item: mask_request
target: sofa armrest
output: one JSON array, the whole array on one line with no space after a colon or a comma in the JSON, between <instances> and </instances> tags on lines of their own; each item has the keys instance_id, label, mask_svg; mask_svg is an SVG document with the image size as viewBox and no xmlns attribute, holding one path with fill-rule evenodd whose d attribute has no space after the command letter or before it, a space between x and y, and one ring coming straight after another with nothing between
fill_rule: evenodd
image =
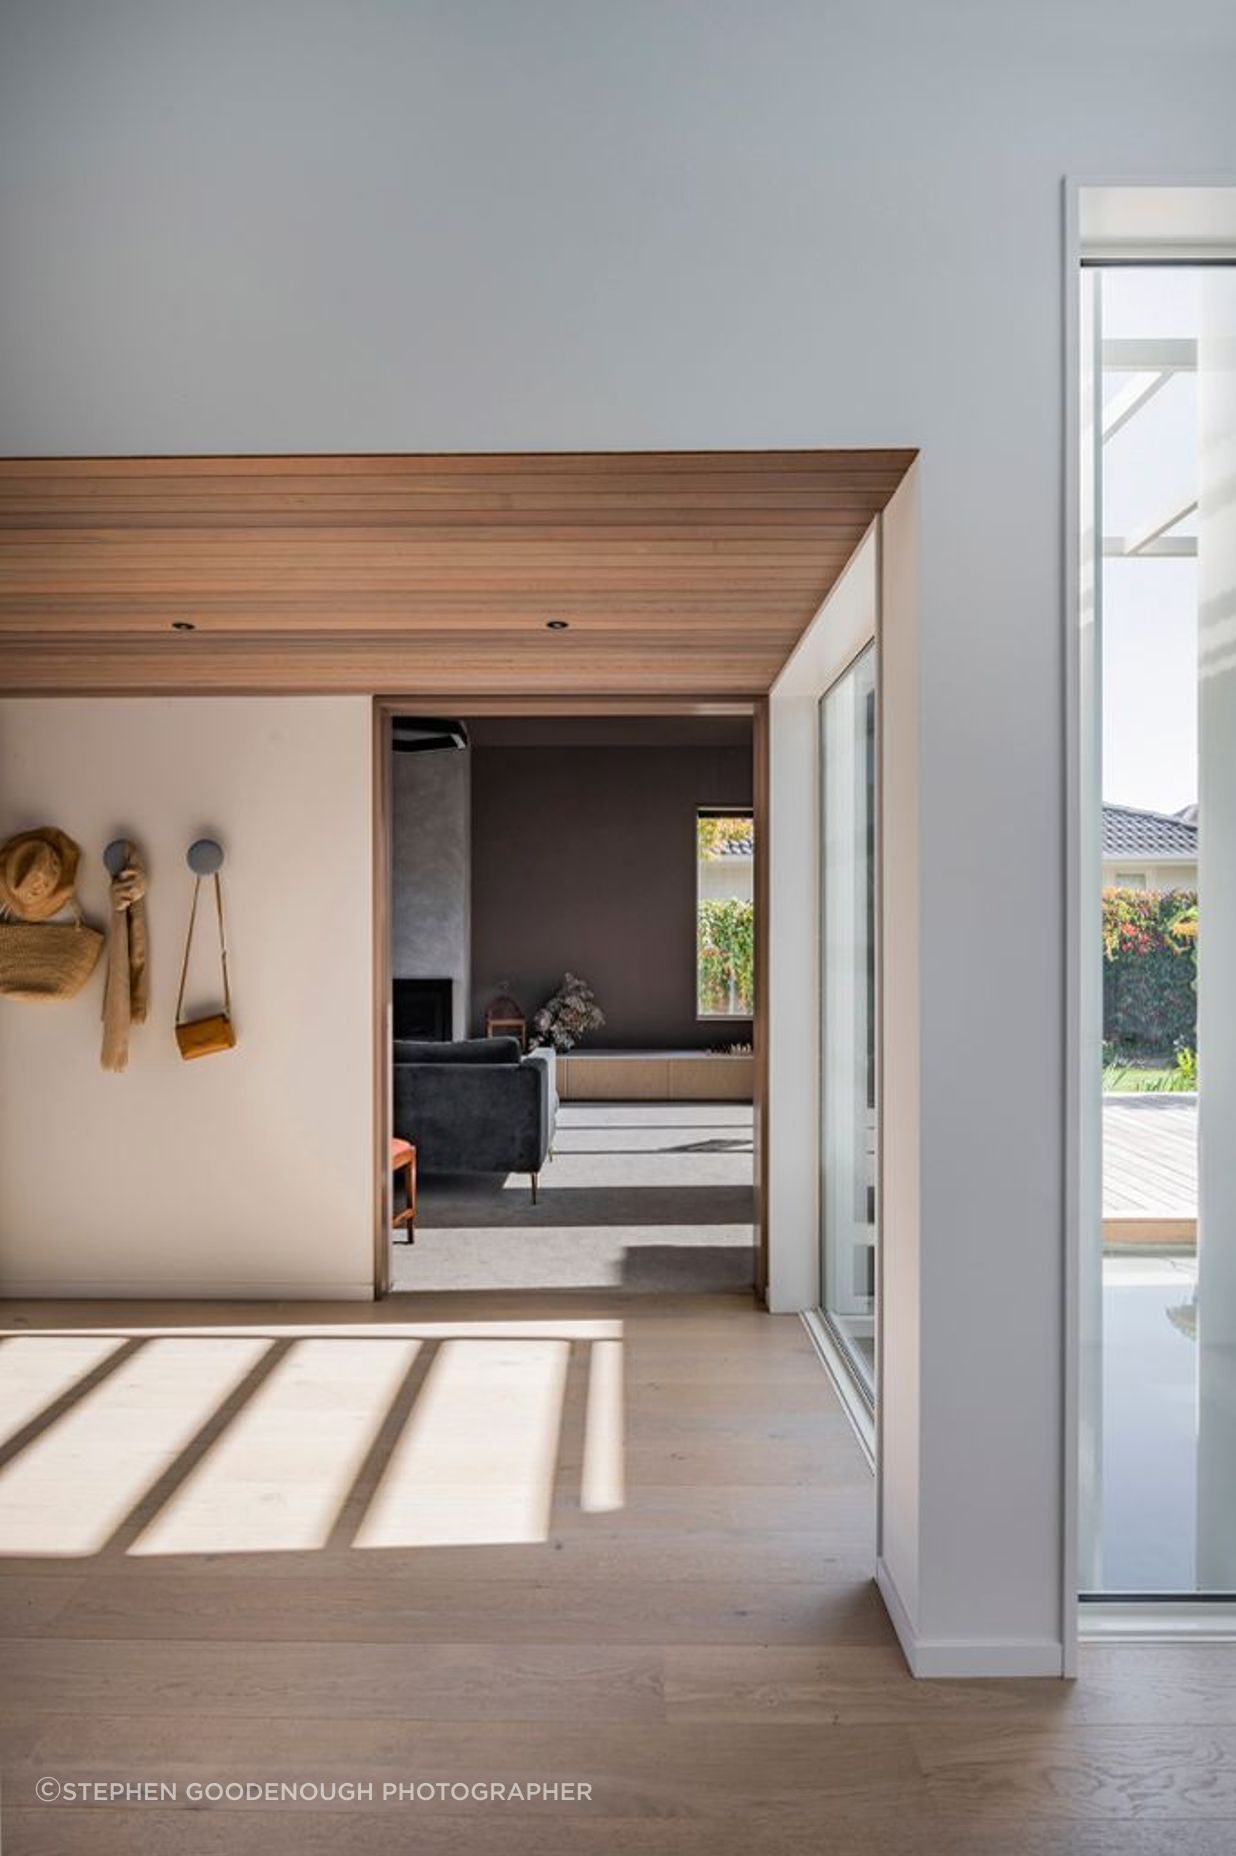
<instances>
[{"instance_id":1,"label":"sofa armrest","mask_svg":"<svg viewBox=\"0 0 1236 1856\"><path fill-rule=\"evenodd\" d=\"M551 1131L545 1066L520 1063L506 1065L458 1064L394 1064L392 1132L417 1146L418 1169L428 1172L539 1172L548 1151Z\"/></svg>"},{"instance_id":2,"label":"sofa armrest","mask_svg":"<svg viewBox=\"0 0 1236 1856\"><path fill-rule=\"evenodd\" d=\"M545 1097L547 1106L549 1144L552 1148L559 1103L556 1068L556 1051L550 1046L539 1046L527 1054L524 1059L525 1063L535 1064L546 1073Z\"/></svg>"}]
</instances>

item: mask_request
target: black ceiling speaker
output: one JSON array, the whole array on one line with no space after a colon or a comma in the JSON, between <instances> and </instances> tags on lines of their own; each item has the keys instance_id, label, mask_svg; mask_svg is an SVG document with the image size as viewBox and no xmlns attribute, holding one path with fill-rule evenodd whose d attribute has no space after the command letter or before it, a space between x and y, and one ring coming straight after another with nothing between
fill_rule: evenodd
<instances>
[{"instance_id":1,"label":"black ceiling speaker","mask_svg":"<svg viewBox=\"0 0 1236 1856\"><path fill-rule=\"evenodd\" d=\"M423 752L444 749L464 749L470 745L466 724L462 720L416 716L397 716L392 719L391 744L393 751L401 753Z\"/></svg>"}]
</instances>

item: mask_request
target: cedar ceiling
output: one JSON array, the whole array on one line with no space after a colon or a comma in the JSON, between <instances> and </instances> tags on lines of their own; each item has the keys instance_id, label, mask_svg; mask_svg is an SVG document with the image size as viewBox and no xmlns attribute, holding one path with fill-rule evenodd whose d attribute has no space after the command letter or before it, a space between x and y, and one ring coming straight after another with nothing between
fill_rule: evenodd
<instances>
[{"instance_id":1,"label":"cedar ceiling","mask_svg":"<svg viewBox=\"0 0 1236 1856\"><path fill-rule=\"evenodd\" d=\"M914 456L910 450L846 451L0 460L0 687L10 693L125 691L683 694L754 695L764 692ZM567 619L569 630L547 630L549 619Z\"/></svg>"}]
</instances>

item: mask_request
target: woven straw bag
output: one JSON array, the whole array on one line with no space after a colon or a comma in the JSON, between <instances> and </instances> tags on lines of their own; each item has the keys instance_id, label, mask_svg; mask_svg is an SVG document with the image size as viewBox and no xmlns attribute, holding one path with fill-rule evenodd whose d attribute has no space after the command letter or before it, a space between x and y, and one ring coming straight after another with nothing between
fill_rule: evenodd
<instances>
[{"instance_id":1,"label":"woven straw bag","mask_svg":"<svg viewBox=\"0 0 1236 1856\"><path fill-rule=\"evenodd\" d=\"M78 920L72 923L36 922L0 920L0 995L19 1000L34 1001L68 999L77 994L90 978L99 959L104 940L102 933Z\"/></svg>"}]
</instances>

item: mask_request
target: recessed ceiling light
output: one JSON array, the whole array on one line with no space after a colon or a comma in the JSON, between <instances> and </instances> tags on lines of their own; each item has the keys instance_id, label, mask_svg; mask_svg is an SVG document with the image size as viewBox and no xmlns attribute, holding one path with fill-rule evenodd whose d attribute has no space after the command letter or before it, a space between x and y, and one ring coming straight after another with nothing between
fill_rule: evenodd
<instances>
[{"instance_id":1,"label":"recessed ceiling light","mask_svg":"<svg viewBox=\"0 0 1236 1856\"><path fill-rule=\"evenodd\" d=\"M181 632L192 632L196 630L196 626L194 622L183 620L172 621L172 629Z\"/></svg>"},{"instance_id":2,"label":"recessed ceiling light","mask_svg":"<svg viewBox=\"0 0 1236 1856\"><path fill-rule=\"evenodd\" d=\"M569 622L564 619L557 618L546 621L546 628L555 631L564 631L569 629Z\"/></svg>"}]
</instances>

